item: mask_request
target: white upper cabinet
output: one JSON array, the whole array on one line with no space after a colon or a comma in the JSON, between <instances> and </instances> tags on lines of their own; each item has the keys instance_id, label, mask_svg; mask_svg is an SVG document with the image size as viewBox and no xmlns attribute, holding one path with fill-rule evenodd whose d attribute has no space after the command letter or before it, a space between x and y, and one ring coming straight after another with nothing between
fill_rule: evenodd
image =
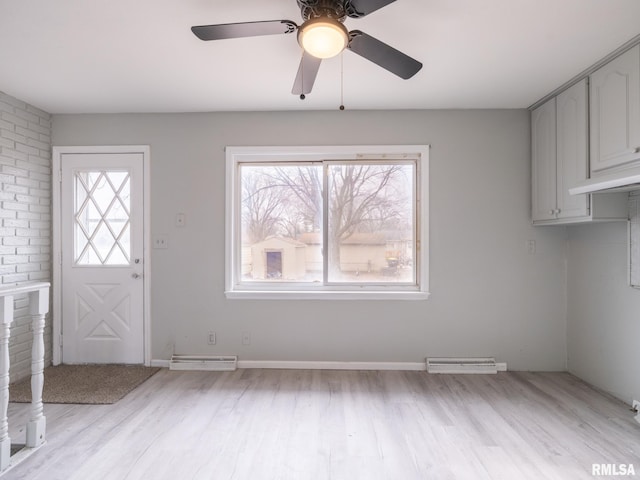
<instances>
[{"instance_id":1,"label":"white upper cabinet","mask_svg":"<svg viewBox=\"0 0 640 480\"><path fill-rule=\"evenodd\" d=\"M596 221L621 220L626 218L626 198L617 194L587 195L569 195L569 189L579 182L587 179L589 172L588 139L588 95L587 80L584 79L533 110L531 116L532 138L532 220L535 225L567 224Z\"/></svg>"},{"instance_id":2,"label":"white upper cabinet","mask_svg":"<svg viewBox=\"0 0 640 480\"><path fill-rule=\"evenodd\" d=\"M590 220L589 215L590 199L588 195L571 196L567 190L578 182L587 178L588 172L588 158L587 83L585 79L555 97L549 100L532 112L532 218L535 223L564 223L557 220L571 219Z\"/></svg>"},{"instance_id":3,"label":"white upper cabinet","mask_svg":"<svg viewBox=\"0 0 640 480\"><path fill-rule=\"evenodd\" d=\"M557 147L557 190L558 218L580 217L589 215L589 195L570 195L568 190L579 182L587 179L589 174L588 161L588 91L586 78L574 85L557 96L556 101Z\"/></svg>"},{"instance_id":4,"label":"white upper cabinet","mask_svg":"<svg viewBox=\"0 0 640 480\"><path fill-rule=\"evenodd\" d=\"M556 193L557 189L556 142L556 99L553 98L534 110L531 115L532 140L532 217L534 221L555 219L557 204Z\"/></svg>"},{"instance_id":5,"label":"white upper cabinet","mask_svg":"<svg viewBox=\"0 0 640 480\"><path fill-rule=\"evenodd\" d=\"M640 159L640 45L637 45L594 72L590 78L590 171L593 176L605 170L617 167L623 168L632 162Z\"/></svg>"}]
</instances>

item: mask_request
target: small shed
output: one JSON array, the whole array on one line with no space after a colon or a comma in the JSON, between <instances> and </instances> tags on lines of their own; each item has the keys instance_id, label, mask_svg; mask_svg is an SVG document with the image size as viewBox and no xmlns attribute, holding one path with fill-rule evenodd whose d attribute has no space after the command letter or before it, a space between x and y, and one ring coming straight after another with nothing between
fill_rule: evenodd
<instances>
[{"instance_id":1,"label":"small shed","mask_svg":"<svg viewBox=\"0 0 640 480\"><path fill-rule=\"evenodd\" d=\"M306 275L306 244L293 239L280 237L270 237L251 246L252 270L252 278L256 280L282 280L291 281L300 280Z\"/></svg>"}]
</instances>

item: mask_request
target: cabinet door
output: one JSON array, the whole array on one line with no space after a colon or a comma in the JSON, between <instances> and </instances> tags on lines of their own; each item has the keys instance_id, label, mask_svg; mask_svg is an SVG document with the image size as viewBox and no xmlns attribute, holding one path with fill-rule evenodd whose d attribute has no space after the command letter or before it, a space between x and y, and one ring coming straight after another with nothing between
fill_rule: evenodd
<instances>
[{"instance_id":1,"label":"cabinet door","mask_svg":"<svg viewBox=\"0 0 640 480\"><path fill-rule=\"evenodd\" d=\"M533 221L555 219L556 215L556 120L556 99L553 98L534 110L531 115L532 137L532 217Z\"/></svg>"},{"instance_id":2,"label":"cabinet door","mask_svg":"<svg viewBox=\"0 0 640 480\"><path fill-rule=\"evenodd\" d=\"M591 172L598 172L605 169L626 164L640 158L640 45L622 54L592 74L590 82L590 136Z\"/></svg>"},{"instance_id":3,"label":"cabinet door","mask_svg":"<svg viewBox=\"0 0 640 480\"><path fill-rule=\"evenodd\" d=\"M585 79L558 95L556 99L557 119L557 200L558 218L578 217L589 215L589 194L571 195L567 189L588 178L588 152L587 83Z\"/></svg>"}]
</instances>

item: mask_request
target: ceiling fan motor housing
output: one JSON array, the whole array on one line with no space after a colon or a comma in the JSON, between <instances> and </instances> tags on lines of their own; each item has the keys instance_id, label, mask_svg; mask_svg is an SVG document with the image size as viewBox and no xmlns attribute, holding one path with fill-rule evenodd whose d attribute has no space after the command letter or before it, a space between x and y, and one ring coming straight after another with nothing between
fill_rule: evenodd
<instances>
[{"instance_id":1,"label":"ceiling fan motor housing","mask_svg":"<svg viewBox=\"0 0 640 480\"><path fill-rule=\"evenodd\" d=\"M345 1L339 0L296 0L301 10L301 15L304 21L316 18L330 18L338 21L343 22L347 15L345 7Z\"/></svg>"}]
</instances>

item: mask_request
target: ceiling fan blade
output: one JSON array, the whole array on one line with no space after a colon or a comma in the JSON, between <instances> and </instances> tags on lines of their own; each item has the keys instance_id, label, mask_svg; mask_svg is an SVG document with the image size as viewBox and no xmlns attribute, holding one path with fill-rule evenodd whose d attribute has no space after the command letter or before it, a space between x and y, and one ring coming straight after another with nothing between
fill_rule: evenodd
<instances>
[{"instance_id":1,"label":"ceiling fan blade","mask_svg":"<svg viewBox=\"0 0 640 480\"><path fill-rule=\"evenodd\" d=\"M197 37L204 41L236 38L293 33L298 29L297 24L289 20L276 20L272 21L260 21L198 26L194 26L190 29Z\"/></svg>"},{"instance_id":2,"label":"ceiling fan blade","mask_svg":"<svg viewBox=\"0 0 640 480\"><path fill-rule=\"evenodd\" d=\"M347 48L355 53L389 71L404 79L410 78L414 75L424 66L416 60L373 37L359 30L354 30L349 33L350 39Z\"/></svg>"},{"instance_id":3,"label":"ceiling fan blade","mask_svg":"<svg viewBox=\"0 0 640 480\"><path fill-rule=\"evenodd\" d=\"M297 95L310 93L313 87L320 65L322 60L311 55L305 52L303 52L296 78L292 90L292 94Z\"/></svg>"},{"instance_id":4,"label":"ceiling fan blade","mask_svg":"<svg viewBox=\"0 0 640 480\"><path fill-rule=\"evenodd\" d=\"M345 8L349 17L354 18L360 18L365 16L396 1L397 0L345 0Z\"/></svg>"}]
</instances>

